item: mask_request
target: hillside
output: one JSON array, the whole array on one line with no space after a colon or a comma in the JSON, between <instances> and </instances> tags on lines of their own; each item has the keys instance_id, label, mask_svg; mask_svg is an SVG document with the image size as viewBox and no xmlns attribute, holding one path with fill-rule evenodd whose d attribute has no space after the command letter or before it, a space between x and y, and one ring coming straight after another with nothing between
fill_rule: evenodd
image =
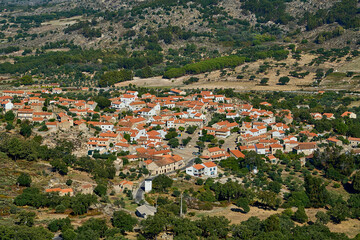
<instances>
[{"instance_id":1,"label":"hillside","mask_svg":"<svg viewBox=\"0 0 360 240\"><path fill-rule=\"evenodd\" d=\"M262 78L269 78L269 83L277 82L279 74L271 72L260 73L255 67L270 61L277 66L286 60L286 74L291 78L290 72L299 71L299 68L309 71L308 77L300 78L300 83L289 82L296 85L317 86L320 79L313 78L319 70L325 72L350 62L357 57L360 35L359 29L360 21L358 12L359 4L356 0L328 1L278 0L274 1L264 0L251 1L247 0L182 0L177 2L164 0L144 1L67 1L40 1L0 1L1 10L0 21L2 25L0 31L1 44L0 73L11 79L28 74L41 79L46 82L59 82L65 86L98 86L104 72L124 69L131 70L133 76L144 79L162 76L169 78L205 73L200 78L208 82L228 81L233 82L237 75L243 75L244 88L251 89L248 85L258 84ZM234 54L244 58L246 62L254 63L246 72L233 69L243 63L233 63L216 65L202 64L209 66L201 70L195 70L193 65L191 72L185 65ZM343 54L315 63L316 67L300 66L309 59L324 58L324 53L332 49L345 52L346 58L342 60ZM230 68L231 75L221 73L206 74L208 72ZM251 81L251 76L256 76L257 81ZM116 82L127 80L120 77Z\"/></svg>"}]
</instances>

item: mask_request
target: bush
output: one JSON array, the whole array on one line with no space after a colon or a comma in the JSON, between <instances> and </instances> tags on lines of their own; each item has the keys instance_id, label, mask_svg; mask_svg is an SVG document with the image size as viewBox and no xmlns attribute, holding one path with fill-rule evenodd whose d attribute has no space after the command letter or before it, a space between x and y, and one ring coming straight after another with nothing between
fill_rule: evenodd
<instances>
[{"instance_id":1,"label":"bush","mask_svg":"<svg viewBox=\"0 0 360 240\"><path fill-rule=\"evenodd\" d=\"M73 181L70 179L69 178L66 182L66 184L67 186L71 186Z\"/></svg>"},{"instance_id":2,"label":"bush","mask_svg":"<svg viewBox=\"0 0 360 240\"><path fill-rule=\"evenodd\" d=\"M196 185L203 185L204 181L202 179L198 178L196 181Z\"/></svg>"},{"instance_id":3,"label":"bush","mask_svg":"<svg viewBox=\"0 0 360 240\"><path fill-rule=\"evenodd\" d=\"M107 187L104 185L100 184L96 186L94 190L94 193L101 197L105 196L107 191Z\"/></svg>"},{"instance_id":4,"label":"bush","mask_svg":"<svg viewBox=\"0 0 360 240\"><path fill-rule=\"evenodd\" d=\"M317 220L316 221L317 223L326 224L330 221L330 219L329 215L324 212L320 211L318 212L317 212L315 216Z\"/></svg>"},{"instance_id":5,"label":"bush","mask_svg":"<svg viewBox=\"0 0 360 240\"><path fill-rule=\"evenodd\" d=\"M177 197L179 197L181 193L180 191L176 190L174 190L172 194L172 196Z\"/></svg>"},{"instance_id":6,"label":"bush","mask_svg":"<svg viewBox=\"0 0 360 240\"><path fill-rule=\"evenodd\" d=\"M30 175L26 173L23 173L18 177L17 182L20 186L29 187L30 187L32 181Z\"/></svg>"},{"instance_id":7,"label":"bush","mask_svg":"<svg viewBox=\"0 0 360 240\"><path fill-rule=\"evenodd\" d=\"M55 211L57 213L64 213L66 210L67 209L64 205L60 204L61 205L56 206Z\"/></svg>"},{"instance_id":8,"label":"bush","mask_svg":"<svg viewBox=\"0 0 360 240\"><path fill-rule=\"evenodd\" d=\"M293 220L298 222L300 223L304 223L308 221L308 218L305 212L305 211L304 207L300 206L297 211L296 211L292 217Z\"/></svg>"},{"instance_id":9,"label":"bush","mask_svg":"<svg viewBox=\"0 0 360 240\"><path fill-rule=\"evenodd\" d=\"M279 84L282 85L286 85L290 80L290 78L288 77L281 77L279 80Z\"/></svg>"},{"instance_id":10,"label":"bush","mask_svg":"<svg viewBox=\"0 0 360 240\"><path fill-rule=\"evenodd\" d=\"M269 78L262 78L260 82L261 85L267 85L267 84L269 80Z\"/></svg>"},{"instance_id":11,"label":"bush","mask_svg":"<svg viewBox=\"0 0 360 240\"><path fill-rule=\"evenodd\" d=\"M199 203L198 208L200 210L211 210L213 209L213 205L209 202L201 202L203 203Z\"/></svg>"},{"instance_id":12,"label":"bush","mask_svg":"<svg viewBox=\"0 0 360 240\"><path fill-rule=\"evenodd\" d=\"M199 78L195 77L190 77L189 79L183 82L185 85L190 85L188 84L194 83L199 81Z\"/></svg>"}]
</instances>

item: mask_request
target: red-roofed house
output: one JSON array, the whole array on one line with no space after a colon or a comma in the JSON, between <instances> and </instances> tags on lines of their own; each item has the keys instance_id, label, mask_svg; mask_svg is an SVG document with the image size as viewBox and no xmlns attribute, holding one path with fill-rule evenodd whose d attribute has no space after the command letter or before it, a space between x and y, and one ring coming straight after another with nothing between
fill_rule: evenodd
<instances>
[{"instance_id":1,"label":"red-roofed house","mask_svg":"<svg viewBox=\"0 0 360 240\"><path fill-rule=\"evenodd\" d=\"M237 158L245 158L245 155L240 151L236 149L234 150L230 150L230 155Z\"/></svg>"},{"instance_id":2,"label":"red-roofed house","mask_svg":"<svg viewBox=\"0 0 360 240\"><path fill-rule=\"evenodd\" d=\"M57 192L59 193L59 196L64 196L68 194L69 196L73 196L74 194L73 189L71 188L65 189L57 188L54 188L50 189L46 189L45 191L46 193Z\"/></svg>"},{"instance_id":3,"label":"red-roofed house","mask_svg":"<svg viewBox=\"0 0 360 240\"><path fill-rule=\"evenodd\" d=\"M221 160L226 158L230 156L225 150L218 147L214 147L212 148L211 148L204 150L203 155L204 156L213 160Z\"/></svg>"},{"instance_id":4,"label":"red-roofed house","mask_svg":"<svg viewBox=\"0 0 360 240\"><path fill-rule=\"evenodd\" d=\"M358 118L357 117L357 115L355 113L346 111L347 112L345 112L340 116L343 117L348 117L354 119Z\"/></svg>"},{"instance_id":5,"label":"red-roofed house","mask_svg":"<svg viewBox=\"0 0 360 240\"><path fill-rule=\"evenodd\" d=\"M190 167L186 168L186 173L189 175L197 177L207 176L208 177L216 177L217 175L217 166L215 163L211 162L205 162L207 163L197 164L196 164Z\"/></svg>"}]
</instances>

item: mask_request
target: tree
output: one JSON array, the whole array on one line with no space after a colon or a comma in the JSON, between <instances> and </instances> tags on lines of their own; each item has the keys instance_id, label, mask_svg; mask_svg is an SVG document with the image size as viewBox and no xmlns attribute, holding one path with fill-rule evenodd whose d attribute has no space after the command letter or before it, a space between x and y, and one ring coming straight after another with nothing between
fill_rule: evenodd
<instances>
[{"instance_id":1,"label":"tree","mask_svg":"<svg viewBox=\"0 0 360 240\"><path fill-rule=\"evenodd\" d=\"M66 185L71 186L73 182L71 179L67 179L66 181Z\"/></svg>"},{"instance_id":2,"label":"tree","mask_svg":"<svg viewBox=\"0 0 360 240\"><path fill-rule=\"evenodd\" d=\"M115 211L111 220L113 226L120 229L120 230L123 234L127 231L132 231L133 229L133 228L137 222L137 219L133 217L129 214L124 211Z\"/></svg>"},{"instance_id":3,"label":"tree","mask_svg":"<svg viewBox=\"0 0 360 240\"><path fill-rule=\"evenodd\" d=\"M280 229L280 221L279 216L275 215L271 215L266 219L264 221L264 228L265 232L270 232L279 231Z\"/></svg>"},{"instance_id":4,"label":"tree","mask_svg":"<svg viewBox=\"0 0 360 240\"><path fill-rule=\"evenodd\" d=\"M288 77L280 77L279 82L280 85L286 85L290 80L290 78Z\"/></svg>"},{"instance_id":5,"label":"tree","mask_svg":"<svg viewBox=\"0 0 360 240\"><path fill-rule=\"evenodd\" d=\"M260 82L261 85L267 85L267 84L269 80L269 78L262 78Z\"/></svg>"},{"instance_id":6,"label":"tree","mask_svg":"<svg viewBox=\"0 0 360 240\"><path fill-rule=\"evenodd\" d=\"M184 147L191 141L191 137L186 137L188 138L182 139L182 144Z\"/></svg>"},{"instance_id":7,"label":"tree","mask_svg":"<svg viewBox=\"0 0 360 240\"><path fill-rule=\"evenodd\" d=\"M331 220L335 223L341 223L341 221L347 220L346 219L349 215L349 210L348 206L344 203L337 202L328 212L328 216L329 215Z\"/></svg>"},{"instance_id":8,"label":"tree","mask_svg":"<svg viewBox=\"0 0 360 240\"><path fill-rule=\"evenodd\" d=\"M18 80L20 80L20 84L25 85L30 85L34 83L33 78L32 80L32 76L28 75L25 75Z\"/></svg>"},{"instance_id":9,"label":"tree","mask_svg":"<svg viewBox=\"0 0 360 240\"><path fill-rule=\"evenodd\" d=\"M130 70L122 69L124 70L116 71L111 71L107 72L100 77L99 83L100 87L105 87L113 85L116 83L129 80L132 80L133 76L133 74L131 70Z\"/></svg>"},{"instance_id":10,"label":"tree","mask_svg":"<svg viewBox=\"0 0 360 240\"><path fill-rule=\"evenodd\" d=\"M95 101L96 103L97 101L97 106L99 106L99 108L103 109L111 106L111 101L107 98L103 96L99 96L94 99Z\"/></svg>"},{"instance_id":11,"label":"tree","mask_svg":"<svg viewBox=\"0 0 360 240\"><path fill-rule=\"evenodd\" d=\"M236 202L236 206L237 206L243 209L244 212L247 213L250 211L249 203L248 199L244 198L239 198Z\"/></svg>"},{"instance_id":12,"label":"tree","mask_svg":"<svg viewBox=\"0 0 360 240\"><path fill-rule=\"evenodd\" d=\"M32 181L30 175L26 173L22 173L17 179L17 183L21 186L30 187Z\"/></svg>"},{"instance_id":13,"label":"tree","mask_svg":"<svg viewBox=\"0 0 360 240\"><path fill-rule=\"evenodd\" d=\"M297 210L292 217L293 220L298 222L300 223L304 223L308 221L308 218L305 212L305 210L303 206L299 206Z\"/></svg>"},{"instance_id":14,"label":"tree","mask_svg":"<svg viewBox=\"0 0 360 240\"><path fill-rule=\"evenodd\" d=\"M154 178L152 183L153 185L153 189L160 192L165 192L167 188L170 188L172 186L173 182L173 180L167 176L162 174Z\"/></svg>"},{"instance_id":15,"label":"tree","mask_svg":"<svg viewBox=\"0 0 360 240\"><path fill-rule=\"evenodd\" d=\"M99 184L95 187L94 192L94 193L101 197L105 196L107 192L107 188L106 186L102 184Z\"/></svg>"},{"instance_id":16,"label":"tree","mask_svg":"<svg viewBox=\"0 0 360 240\"><path fill-rule=\"evenodd\" d=\"M8 122L5 128L8 132L9 131L15 128L13 124L9 123Z\"/></svg>"},{"instance_id":17,"label":"tree","mask_svg":"<svg viewBox=\"0 0 360 240\"><path fill-rule=\"evenodd\" d=\"M304 191L298 192L294 192L296 191L292 192L291 191L291 195L287 201L287 204L289 204L289 206L293 206L297 207L302 206L306 207L310 205L310 203L309 199L307 195Z\"/></svg>"},{"instance_id":18,"label":"tree","mask_svg":"<svg viewBox=\"0 0 360 240\"><path fill-rule=\"evenodd\" d=\"M54 159L50 161L50 163L54 170L59 172L59 174L64 175L66 175L68 172L68 168L65 162L61 159Z\"/></svg>"},{"instance_id":19,"label":"tree","mask_svg":"<svg viewBox=\"0 0 360 240\"><path fill-rule=\"evenodd\" d=\"M48 230L43 227L30 227L22 225L11 226L1 225L0 228L0 239L8 240L12 239L31 240L35 239L38 240L48 240L53 239L54 235Z\"/></svg>"},{"instance_id":20,"label":"tree","mask_svg":"<svg viewBox=\"0 0 360 240\"><path fill-rule=\"evenodd\" d=\"M71 207L75 215L80 215L86 213L91 204L93 204L97 202L97 198L95 195L85 194L77 194L77 195L71 198Z\"/></svg>"},{"instance_id":21,"label":"tree","mask_svg":"<svg viewBox=\"0 0 360 240\"><path fill-rule=\"evenodd\" d=\"M326 189L325 185L322 180L322 179L315 177L310 176L312 175L306 175L305 177L304 186L311 205L312 206L317 208L318 207L324 207L328 200L328 193Z\"/></svg>"},{"instance_id":22,"label":"tree","mask_svg":"<svg viewBox=\"0 0 360 240\"><path fill-rule=\"evenodd\" d=\"M190 220L186 218L178 218L174 221L173 232L174 230L175 239L198 239L198 237L201 233L201 230Z\"/></svg>"},{"instance_id":23,"label":"tree","mask_svg":"<svg viewBox=\"0 0 360 240\"><path fill-rule=\"evenodd\" d=\"M15 119L15 115L12 110L8 111L7 111L4 116L6 121L11 121L11 122Z\"/></svg>"},{"instance_id":24,"label":"tree","mask_svg":"<svg viewBox=\"0 0 360 240\"><path fill-rule=\"evenodd\" d=\"M214 239L225 238L227 235L229 231L229 225L230 221L223 216L218 217L216 216L212 217L206 216L208 217L203 217L199 220L195 222L196 226L202 230L202 234L201 235L206 238L210 237Z\"/></svg>"},{"instance_id":25,"label":"tree","mask_svg":"<svg viewBox=\"0 0 360 240\"><path fill-rule=\"evenodd\" d=\"M70 219L67 217L68 218L59 219L55 219L51 221L48 225L48 229L53 232L55 232L60 231L58 230L64 231L68 229L72 229L72 227Z\"/></svg>"},{"instance_id":26,"label":"tree","mask_svg":"<svg viewBox=\"0 0 360 240\"><path fill-rule=\"evenodd\" d=\"M279 182L275 181L271 181L273 182L270 182L268 186L269 190L275 192L276 194L280 193L281 187L282 186Z\"/></svg>"},{"instance_id":27,"label":"tree","mask_svg":"<svg viewBox=\"0 0 360 240\"><path fill-rule=\"evenodd\" d=\"M58 213L64 213L66 210L67 209L66 206L65 206L61 204L57 206L56 205L55 212Z\"/></svg>"},{"instance_id":28,"label":"tree","mask_svg":"<svg viewBox=\"0 0 360 240\"><path fill-rule=\"evenodd\" d=\"M329 215L322 211L318 211L320 212L317 212L315 216L317 220L316 221L317 223L324 224L324 225L328 223L330 220L330 219Z\"/></svg>"},{"instance_id":29,"label":"tree","mask_svg":"<svg viewBox=\"0 0 360 240\"><path fill-rule=\"evenodd\" d=\"M24 225L30 227L32 227L34 225L34 221L36 214L33 212L22 211L18 216L19 221L18 224L20 225Z\"/></svg>"},{"instance_id":30,"label":"tree","mask_svg":"<svg viewBox=\"0 0 360 240\"><path fill-rule=\"evenodd\" d=\"M141 221L142 230L143 234L146 238L147 239L151 239L155 238L158 234L165 230L169 224L173 221L173 215L168 213L168 212L161 211L156 213L155 216L150 216L145 219L146 220Z\"/></svg>"},{"instance_id":31,"label":"tree","mask_svg":"<svg viewBox=\"0 0 360 240\"><path fill-rule=\"evenodd\" d=\"M32 127L28 124L22 124L20 130L20 134L22 135L26 138L30 137L32 133Z\"/></svg>"},{"instance_id":32,"label":"tree","mask_svg":"<svg viewBox=\"0 0 360 240\"><path fill-rule=\"evenodd\" d=\"M277 196L277 194L271 191L260 191L258 194L258 198L260 199L261 203L268 207L272 209L277 209L279 206L281 202L281 201Z\"/></svg>"},{"instance_id":33,"label":"tree","mask_svg":"<svg viewBox=\"0 0 360 240\"><path fill-rule=\"evenodd\" d=\"M83 235L87 236L87 238L83 238L79 236L78 237L77 239L95 239L104 238L105 236L105 234L108 229L108 227L106 223L106 219L94 218L90 218L90 219L83 223L82 226L78 227L76 231L77 231L79 235ZM90 234L88 236L88 233L92 233Z\"/></svg>"},{"instance_id":34,"label":"tree","mask_svg":"<svg viewBox=\"0 0 360 240\"><path fill-rule=\"evenodd\" d=\"M197 179L195 184L197 185L201 185L199 186L203 185L204 182L203 179L199 178Z\"/></svg>"},{"instance_id":35,"label":"tree","mask_svg":"<svg viewBox=\"0 0 360 240\"><path fill-rule=\"evenodd\" d=\"M168 145L172 148L175 148L179 146L179 140L176 138L172 138L168 141Z\"/></svg>"},{"instance_id":36,"label":"tree","mask_svg":"<svg viewBox=\"0 0 360 240\"><path fill-rule=\"evenodd\" d=\"M358 171L354 174L352 184L354 190L358 192L360 192L360 171Z\"/></svg>"},{"instance_id":37,"label":"tree","mask_svg":"<svg viewBox=\"0 0 360 240\"><path fill-rule=\"evenodd\" d=\"M62 239L65 240L72 240L77 239L77 233L72 229L68 229L64 231L63 231L61 235Z\"/></svg>"},{"instance_id":38,"label":"tree","mask_svg":"<svg viewBox=\"0 0 360 240\"><path fill-rule=\"evenodd\" d=\"M194 161L195 164L201 164L202 162L201 158L196 158Z\"/></svg>"}]
</instances>

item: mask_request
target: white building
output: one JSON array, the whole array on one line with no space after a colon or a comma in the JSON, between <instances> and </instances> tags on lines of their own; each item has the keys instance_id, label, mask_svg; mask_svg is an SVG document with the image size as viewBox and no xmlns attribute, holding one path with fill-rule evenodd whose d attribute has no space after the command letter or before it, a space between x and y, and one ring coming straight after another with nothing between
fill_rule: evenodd
<instances>
[{"instance_id":1,"label":"white building","mask_svg":"<svg viewBox=\"0 0 360 240\"><path fill-rule=\"evenodd\" d=\"M5 102L1 102L1 109L2 107L5 112L10 111L13 107L13 103L10 101L3 101Z\"/></svg>"},{"instance_id":2,"label":"white building","mask_svg":"<svg viewBox=\"0 0 360 240\"><path fill-rule=\"evenodd\" d=\"M145 192L150 192L152 189L152 179L145 179Z\"/></svg>"},{"instance_id":3,"label":"white building","mask_svg":"<svg viewBox=\"0 0 360 240\"><path fill-rule=\"evenodd\" d=\"M215 163L211 162L205 162L207 163L197 164L190 167L186 168L186 173L189 175L197 177L207 176L210 177L216 177L217 175L217 166Z\"/></svg>"},{"instance_id":4,"label":"white building","mask_svg":"<svg viewBox=\"0 0 360 240\"><path fill-rule=\"evenodd\" d=\"M101 123L100 127L103 133L104 132L108 132L108 131L112 132L114 128L114 125L112 123L104 122L106 123Z\"/></svg>"}]
</instances>

